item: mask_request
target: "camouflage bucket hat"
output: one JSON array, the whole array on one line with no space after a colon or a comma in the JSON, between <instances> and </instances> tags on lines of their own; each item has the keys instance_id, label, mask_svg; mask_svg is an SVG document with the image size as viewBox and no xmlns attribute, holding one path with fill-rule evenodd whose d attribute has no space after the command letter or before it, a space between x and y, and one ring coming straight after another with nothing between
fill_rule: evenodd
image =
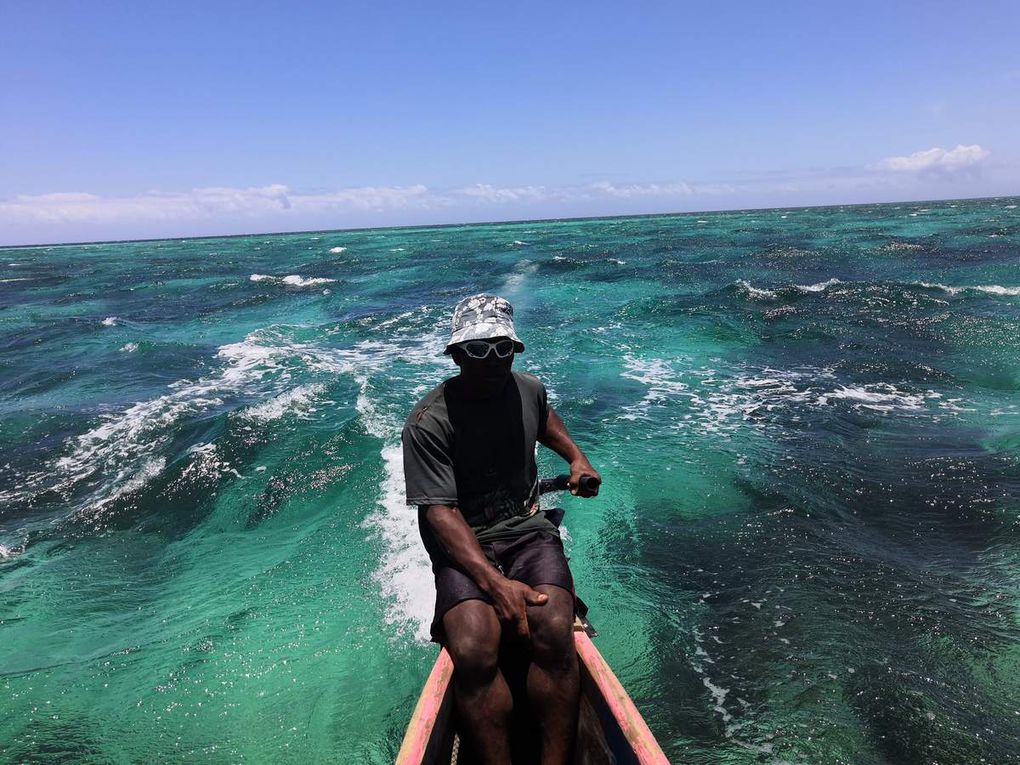
<instances>
[{"instance_id":1,"label":"camouflage bucket hat","mask_svg":"<svg viewBox=\"0 0 1020 765\"><path fill-rule=\"evenodd\" d=\"M443 353L449 354L451 346L470 340L508 337L515 342L515 351L519 353L524 351L525 347L517 335L513 323L513 307L506 299L494 295L480 294L460 300L454 311L452 322L452 334Z\"/></svg>"}]
</instances>

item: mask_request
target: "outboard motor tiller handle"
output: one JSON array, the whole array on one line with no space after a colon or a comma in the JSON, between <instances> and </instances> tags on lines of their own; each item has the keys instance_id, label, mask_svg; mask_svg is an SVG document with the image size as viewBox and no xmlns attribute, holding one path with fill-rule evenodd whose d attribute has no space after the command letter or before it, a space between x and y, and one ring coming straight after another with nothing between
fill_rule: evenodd
<instances>
[{"instance_id":1,"label":"outboard motor tiller handle","mask_svg":"<svg viewBox=\"0 0 1020 765\"><path fill-rule=\"evenodd\" d=\"M544 478L539 480L538 487L539 494L555 491L563 491L569 489L569 474L562 474L551 478ZM592 492L593 496L597 496L600 482L595 476L585 475L579 479L579 488L583 490Z\"/></svg>"}]
</instances>

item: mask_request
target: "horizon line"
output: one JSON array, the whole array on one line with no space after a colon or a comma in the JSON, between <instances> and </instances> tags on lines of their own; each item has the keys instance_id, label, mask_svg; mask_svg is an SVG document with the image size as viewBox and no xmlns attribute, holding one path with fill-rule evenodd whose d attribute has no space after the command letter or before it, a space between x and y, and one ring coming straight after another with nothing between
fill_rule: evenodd
<instances>
[{"instance_id":1,"label":"horizon line","mask_svg":"<svg viewBox=\"0 0 1020 765\"><path fill-rule=\"evenodd\" d=\"M846 203L794 205L775 207L748 207L648 213L499 220L471 221L425 224L403 224L387 226L366 226L331 229L304 229L288 231L270 231L221 234L90 240L9 245L0 245L0 250L82 246L87 245L124 244L169 241L193 241L209 239L225 239L264 236L288 236L304 234L323 234L332 233L452 228L466 226L486 226L630 219L670 217L762 211L807 210L904 204L927 204L939 202L967 202L1018 198L1020 194L930 199L917 199Z\"/></svg>"}]
</instances>

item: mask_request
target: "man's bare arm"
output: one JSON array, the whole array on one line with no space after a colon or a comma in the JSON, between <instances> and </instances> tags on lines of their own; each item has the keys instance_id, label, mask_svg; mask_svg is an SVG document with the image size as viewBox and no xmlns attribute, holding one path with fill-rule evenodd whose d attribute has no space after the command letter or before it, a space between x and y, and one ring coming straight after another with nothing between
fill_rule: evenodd
<instances>
[{"instance_id":1,"label":"man's bare arm","mask_svg":"<svg viewBox=\"0 0 1020 765\"><path fill-rule=\"evenodd\" d=\"M536 591L521 582L507 579L488 561L471 529L457 508L445 505L430 505L420 507L424 522L428 523L447 553L481 589L491 598L498 617L501 621L513 623L522 637L530 637L527 619L527 607L544 605L548 599L547 595Z\"/></svg>"},{"instance_id":2,"label":"man's bare arm","mask_svg":"<svg viewBox=\"0 0 1020 765\"><path fill-rule=\"evenodd\" d=\"M601 477L569 434L563 420L553 408L549 407L545 433L538 439L541 443L554 451L569 463L571 472L569 486L572 494L582 496L594 496L597 492L597 487L594 491L581 489L579 483L581 476L588 475L595 477L601 484Z\"/></svg>"}]
</instances>

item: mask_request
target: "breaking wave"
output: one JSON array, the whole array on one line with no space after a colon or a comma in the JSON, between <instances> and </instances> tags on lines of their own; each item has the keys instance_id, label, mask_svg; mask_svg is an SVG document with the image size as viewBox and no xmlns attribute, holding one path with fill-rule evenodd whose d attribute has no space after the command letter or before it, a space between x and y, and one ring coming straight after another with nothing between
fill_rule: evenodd
<instances>
[{"instance_id":1,"label":"breaking wave","mask_svg":"<svg viewBox=\"0 0 1020 765\"><path fill-rule=\"evenodd\" d=\"M264 282L278 284L295 287L309 287L318 286L326 284L335 283L335 279L320 277L303 277L299 275L290 275L282 277L255 273L250 275L249 279L253 282Z\"/></svg>"},{"instance_id":2,"label":"breaking wave","mask_svg":"<svg viewBox=\"0 0 1020 765\"><path fill-rule=\"evenodd\" d=\"M970 293L981 293L999 296L1020 296L1020 287L1008 287L996 285L954 286L949 286L937 283L917 282L916 285L926 289L939 290L953 296Z\"/></svg>"},{"instance_id":3,"label":"breaking wave","mask_svg":"<svg viewBox=\"0 0 1020 765\"><path fill-rule=\"evenodd\" d=\"M766 368L752 374L727 375L714 368L699 367L682 368L682 360L656 358L648 359L626 356L621 376L640 383L647 389L644 398L624 407L619 419L658 421L662 416L655 410L678 403L684 404L671 414L673 427L727 435L747 426L767 422L763 416L789 408L823 410L840 404L851 409L877 413L935 417L954 416L974 411L974 407L961 397L947 396L935 390L905 390L889 382L858 384L838 383L834 370L813 368L782 370Z\"/></svg>"},{"instance_id":4,"label":"breaking wave","mask_svg":"<svg viewBox=\"0 0 1020 765\"><path fill-rule=\"evenodd\" d=\"M731 287L752 300L776 300L784 297L798 294L823 293L833 287L842 286L849 290L877 290L898 288L908 290L936 290L951 296L984 294L1005 297L1020 296L1020 287L994 285L953 286L922 281L901 283L846 282L835 277L825 281L806 285L797 284L773 288L756 287L744 279L732 283Z\"/></svg>"}]
</instances>

